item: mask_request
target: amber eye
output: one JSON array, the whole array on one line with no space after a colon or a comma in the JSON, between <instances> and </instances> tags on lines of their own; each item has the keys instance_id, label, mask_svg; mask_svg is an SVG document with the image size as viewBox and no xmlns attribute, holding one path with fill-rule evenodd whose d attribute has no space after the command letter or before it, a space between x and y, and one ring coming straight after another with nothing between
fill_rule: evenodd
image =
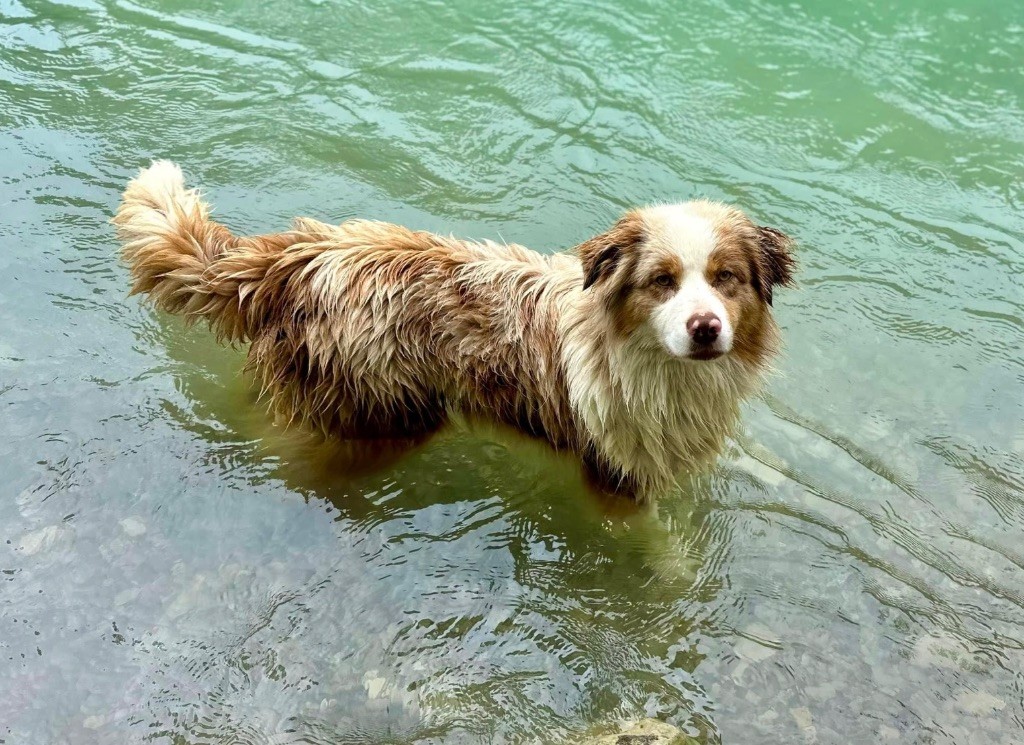
<instances>
[{"instance_id":1,"label":"amber eye","mask_svg":"<svg viewBox=\"0 0 1024 745\"><path fill-rule=\"evenodd\" d=\"M718 283L724 283L729 281L736 276L730 271L726 270L723 270L718 273L717 278Z\"/></svg>"},{"instance_id":2,"label":"amber eye","mask_svg":"<svg viewBox=\"0 0 1024 745\"><path fill-rule=\"evenodd\" d=\"M663 287L669 287L674 285L674 278L669 274L661 274L655 277L654 282L656 284Z\"/></svg>"}]
</instances>

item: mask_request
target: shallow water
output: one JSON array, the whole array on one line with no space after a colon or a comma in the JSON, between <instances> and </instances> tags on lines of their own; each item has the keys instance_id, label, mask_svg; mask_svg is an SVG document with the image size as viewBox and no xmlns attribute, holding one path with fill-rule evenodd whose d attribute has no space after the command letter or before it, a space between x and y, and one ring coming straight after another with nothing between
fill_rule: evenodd
<instances>
[{"instance_id":1,"label":"shallow water","mask_svg":"<svg viewBox=\"0 0 1024 745\"><path fill-rule=\"evenodd\" d=\"M619 719L659 716L709 743L1015 743L1024 740L1024 120L1024 15L1018 3L645 2L403 3L0 0L0 733L2 743L570 743ZM627 205L703 195L732 201L801 240L801 285L775 301L788 346L764 399L747 407L743 430L717 469L647 512L599 502L584 492L572 464L502 433L454 429L395 462L357 474L340 471L336 451L274 427L240 373L242 355L128 297L108 220L124 181L153 156L178 159L236 230L276 231L295 213L337 221L358 215L557 250L605 227Z\"/></svg>"}]
</instances>

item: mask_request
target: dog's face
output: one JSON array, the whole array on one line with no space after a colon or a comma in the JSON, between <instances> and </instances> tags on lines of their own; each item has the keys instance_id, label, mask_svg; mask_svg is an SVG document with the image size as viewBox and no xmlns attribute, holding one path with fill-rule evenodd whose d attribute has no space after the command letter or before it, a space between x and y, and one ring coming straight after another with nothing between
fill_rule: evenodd
<instances>
[{"instance_id":1,"label":"dog's face","mask_svg":"<svg viewBox=\"0 0 1024 745\"><path fill-rule=\"evenodd\" d=\"M578 249L584 272L584 291L597 293L617 333L657 347L675 358L710 361L732 353L757 364L771 352L772 329L770 311L774 286L792 282L791 239L775 229L755 226L742 212L722 204L699 201L640 209L628 213L608 231L580 245Z\"/></svg>"}]
</instances>

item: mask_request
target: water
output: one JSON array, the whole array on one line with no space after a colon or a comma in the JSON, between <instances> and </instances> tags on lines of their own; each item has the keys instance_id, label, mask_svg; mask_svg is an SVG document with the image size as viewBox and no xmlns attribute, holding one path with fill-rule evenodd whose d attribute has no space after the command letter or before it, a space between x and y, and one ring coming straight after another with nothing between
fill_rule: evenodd
<instances>
[{"instance_id":1,"label":"water","mask_svg":"<svg viewBox=\"0 0 1024 745\"><path fill-rule=\"evenodd\" d=\"M658 716L708 743L1015 743L1024 740L1024 142L1024 14L1019 3L650 1L389 3L108 0L0 0L0 741L7 743L572 743L621 719ZM743 430L715 472L644 512L585 494L572 464L504 433L455 429L390 463L346 474L331 447L276 429L239 373L243 355L130 299L108 220L125 180L155 156L178 159L234 229L276 231L295 213L337 221L357 215L553 250L579 242L631 204L703 196L730 200L801 240L801 285L775 301L788 346L764 399L747 407Z\"/></svg>"}]
</instances>

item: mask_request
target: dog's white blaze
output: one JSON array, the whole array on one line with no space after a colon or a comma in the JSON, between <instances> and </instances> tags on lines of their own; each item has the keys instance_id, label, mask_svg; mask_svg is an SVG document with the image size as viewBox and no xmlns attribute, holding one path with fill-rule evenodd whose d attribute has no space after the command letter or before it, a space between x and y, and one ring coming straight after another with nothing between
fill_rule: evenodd
<instances>
[{"instance_id":1,"label":"dog's white blaze","mask_svg":"<svg viewBox=\"0 0 1024 745\"><path fill-rule=\"evenodd\" d=\"M660 341L670 354L681 357L688 355L692 350L692 342L686 327L687 322L695 313L711 312L721 320L722 328L712 348L724 354L732 349L733 329L723 304L705 279L702 269L700 273L694 272L685 274L682 285L673 297L653 311L650 321Z\"/></svg>"},{"instance_id":2,"label":"dog's white blaze","mask_svg":"<svg viewBox=\"0 0 1024 745\"><path fill-rule=\"evenodd\" d=\"M652 313L650 323L660 343L670 354L681 357L688 355L692 350L691 340L686 327L688 320L696 313L711 312L721 320L722 328L712 349L721 353L728 353L732 347L734 330L724 305L705 277L706 266L716 243L713 227L707 219L691 212L686 205L664 205L652 209L646 217L650 230L649 240L674 252L680 259L683 269L682 282L676 293Z\"/></svg>"}]
</instances>

